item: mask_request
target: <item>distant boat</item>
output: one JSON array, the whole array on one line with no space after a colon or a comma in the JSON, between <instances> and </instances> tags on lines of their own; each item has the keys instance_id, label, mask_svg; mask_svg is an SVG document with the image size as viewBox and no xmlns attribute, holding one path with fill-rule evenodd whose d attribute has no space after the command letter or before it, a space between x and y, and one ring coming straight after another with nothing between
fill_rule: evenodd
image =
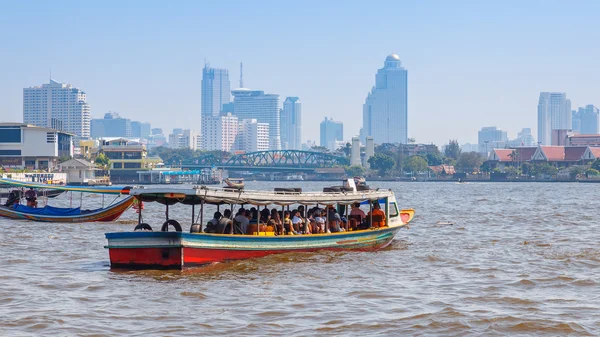
<instances>
[{"instance_id":1,"label":"distant boat","mask_svg":"<svg viewBox=\"0 0 600 337\"><path fill-rule=\"evenodd\" d=\"M83 210L79 207L62 208L49 206L41 207L31 207L23 205L19 202L9 205L9 199L5 204L0 206L0 217L2 217L42 222L62 222L69 223L100 222L113 221L117 219L128 209L132 206L134 199L130 195L118 202L112 203L105 207L89 210ZM90 187L70 186L55 186L54 188L62 192L72 191L73 192L107 194L128 195L131 187ZM6 179L0 179L0 184L16 187L43 189L47 185L39 183L30 183ZM20 196L15 196L17 201L20 201Z\"/></svg>"},{"instance_id":2,"label":"distant boat","mask_svg":"<svg viewBox=\"0 0 600 337\"><path fill-rule=\"evenodd\" d=\"M61 194L65 192L64 190L46 189L42 191L41 196L43 197L52 198L56 197ZM0 197L1 199L5 199L9 197L9 196L12 191L7 191L9 192L0 192ZM23 198L24 196L24 191L19 189L17 190L20 194L20 197Z\"/></svg>"},{"instance_id":3,"label":"distant boat","mask_svg":"<svg viewBox=\"0 0 600 337\"><path fill-rule=\"evenodd\" d=\"M225 188L242 189L243 189L245 185L244 180L243 178L226 178L224 181L226 185Z\"/></svg>"}]
</instances>

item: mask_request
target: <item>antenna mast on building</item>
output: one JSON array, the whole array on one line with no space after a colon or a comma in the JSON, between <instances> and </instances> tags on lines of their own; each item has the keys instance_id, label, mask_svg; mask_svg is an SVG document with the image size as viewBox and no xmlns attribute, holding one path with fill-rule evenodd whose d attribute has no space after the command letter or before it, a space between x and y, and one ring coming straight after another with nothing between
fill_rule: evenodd
<instances>
[{"instance_id":1,"label":"antenna mast on building","mask_svg":"<svg viewBox=\"0 0 600 337\"><path fill-rule=\"evenodd\" d=\"M240 88L244 88L243 81L243 64L244 63L240 62L240 83L239 81Z\"/></svg>"}]
</instances>

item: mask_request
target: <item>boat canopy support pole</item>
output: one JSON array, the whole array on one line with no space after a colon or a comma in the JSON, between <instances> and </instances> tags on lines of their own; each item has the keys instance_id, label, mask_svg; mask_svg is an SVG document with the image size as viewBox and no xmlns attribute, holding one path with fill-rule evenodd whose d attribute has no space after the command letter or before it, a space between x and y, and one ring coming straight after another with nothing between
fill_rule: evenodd
<instances>
[{"instance_id":1,"label":"boat canopy support pole","mask_svg":"<svg viewBox=\"0 0 600 337\"><path fill-rule=\"evenodd\" d=\"M192 215L191 222L192 226L194 224L195 216L195 204L192 204Z\"/></svg>"},{"instance_id":2,"label":"boat canopy support pole","mask_svg":"<svg viewBox=\"0 0 600 337\"><path fill-rule=\"evenodd\" d=\"M200 213L200 223L201 229L202 231L203 221L204 205L204 199L201 200Z\"/></svg>"},{"instance_id":3,"label":"boat canopy support pole","mask_svg":"<svg viewBox=\"0 0 600 337\"><path fill-rule=\"evenodd\" d=\"M370 227L373 227L372 215L373 207L373 202L371 201L369 201L370 208L369 213L369 219Z\"/></svg>"},{"instance_id":4,"label":"boat canopy support pole","mask_svg":"<svg viewBox=\"0 0 600 337\"><path fill-rule=\"evenodd\" d=\"M140 207L138 209L138 225L142 223L142 209L144 208ZM141 204L141 202L139 198L138 200L138 204Z\"/></svg>"},{"instance_id":5,"label":"boat canopy support pole","mask_svg":"<svg viewBox=\"0 0 600 337\"><path fill-rule=\"evenodd\" d=\"M233 228L234 225L232 220L233 218L233 204L231 204L230 207L230 213L231 211L229 219L231 220L230 229L230 234L233 234L234 233Z\"/></svg>"},{"instance_id":6,"label":"boat canopy support pole","mask_svg":"<svg viewBox=\"0 0 600 337\"><path fill-rule=\"evenodd\" d=\"M166 211L165 213L167 222L169 219L169 205L167 202L166 207Z\"/></svg>"},{"instance_id":7,"label":"boat canopy support pole","mask_svg":"<svg viewBox=\"0 0 600 337\"><path fill-rule=\"evenodd\" d=\"M385 221L385 226L388 227L389 227L389 201L387 197L385 199L385 216L386 214Z\"/></svg>"},{"instance_id":8,"label":"boat canopy support pole","mask_svg":"<svg viewBox=\"0 0 600 337\"><path fill-rule=\"evenodd\" d=\"M80 192L80 209L82 206L83 194L84 193Z\"/></svg>"}]
</instances>

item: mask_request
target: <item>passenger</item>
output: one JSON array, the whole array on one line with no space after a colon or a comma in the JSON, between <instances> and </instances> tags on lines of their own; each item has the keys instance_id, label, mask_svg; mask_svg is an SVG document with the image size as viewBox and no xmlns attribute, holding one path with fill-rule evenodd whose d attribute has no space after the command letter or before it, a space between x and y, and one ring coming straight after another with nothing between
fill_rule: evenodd
<instances>
[{"instance_id":1,"label":"passenger","mask_svg":"<svg viewBox=\"0 0 600 337\"><path fill-rule=\"evenodd\" d=\"M4 206L9 207L13 207L19 203L18 190L17 192L13 191L12 190L9 194L9 195Z\"/></svg>"},{"instance_id":2,"label":"passenger","mask_svg":"<svg viewBox=\"0 0 600 337\"><path fill-rule=\"evenodd\" d=\"M247 231L249 223L249 216L250 212L245 210L242 208L240 208L236 216L233 220L240 226L240 230L241 230L243 234L247 234Z\"/></svg>"},{"instance_id":3,"label":"passenger","mask_svg":"<svg viewBox=\"0 0 600 337\"><path fill-rule=\"evenodd\" d=\"M303 218L300 215L300 211L296 209L292 211L293 216L292 221L293 227L295 232L299 234L303 234L304 232Z\"/></svg>"},{"instance_id":4,"label":"passenger","mask_svg":"<svg viewBox=\"0 0 600 337\"><path fill-rule=\"evenodd\" d=\"M353 204L351 212L350 211L350 216L360 216L360 220L358 221L359 223L363 222L366 217L366 216L363 210L361 209L360 208L360 203L357 203Z\"/></svg>"},{"instance_id":5,"label":"passenger","mask_svg":"<svg viewBox=\"0 0 600 337\"><path fill-rule=\"evenodd\" d=\"M258 223L258 212L256 208L254 207L253 207L250 209L251 215L250 223L252 224L254 224Z\"/></svg>"},{"instance_id":6,"label":"passenger","mask_svg":"<svg viewBox=\"0 0 600 337\"><path fill-rule=\"evenodd\" d=\"M230 219L231 215L231 210L227 208L224 212L223 216L219 221L215 231L219 234L226 233L230 233L231 230L232 220Z\"/></svg>"},{"instance_id":7,"label":"passenger","mask_svg":"<svg viewBox=\"0 0 600 337\"><path fill-rule=\"evenodd\" d=\"M305 212L305 208L304 205L300 205L298 208L298 210L300 213L300 217L305 218L306 216Z\"/></svg>"},{"instance_id":8,"label":"passenger","mask_svg":"<svg viewBox=\"0 0 600 337\"><path fill-rule=\"evenodd\" d=\"M374 202L373 205L373 209L367 216L367 218L370 222L371 215L372 213L373 219L373 223L370 227L384 227L386 222L385 220L386 220L385 214L380 208L380 206L378 202ZM378 218L380 219L376 219L376 217Z\"/></svg>"},{"instance_id":9,"label":"passenger","mask_svg":"<svg viewBox=\"0 0 600 337\"><path fill-rule=\"evenodd\" d=\"M326 217L325 216L326 214L324 210L317 209L315 213L316 215L315 219L317 227L318 227L318 233L325 233L326 229L325 225L326 221Z\"/></svg>"},{"instance_id":10,"label":"passenger","mask_svg":"<svg viewBox=\"0 0 600 337\"><path fill-rule=\"evenodd\" d=\"M271 216L268 225L273 226L273 227L275 231L276 235L283 235L283 225L277 209L273 208L271 211Z\"/></svg>"},{"instance_id":11,"label":"passenger","mask_svg":"<svg viewBox=\"0 0 600 337\"><path fill-rule=\"evenodd\" d=\"M29 190L25 192L25 197L27 201L27 206L37 208L37 195L36 191L32 188L29 189Z\"/></svg>"},{"instance_id":12,"label":"passenger","mask_svg":"<svg viewBox=\"0 0 600 337\"><path fill-rule=\"evenodd\" d=\"M215 233L222 215L221 213L217 211L217 212L214 213L214 217L208 222L205 231L207 233Z\"/></svg>"},{"instance_id":13,"label":"passenger","mask_svg":"<svg viewBox=\"0 0 600 337\"><path fill-rule=\"evenodd\" d=\"M289 235L294 235L298 233L295 233L292 221L290 218L290 213L289 211L285 211L284 214L283 226L286 234Z\"/></svg>"},{"instance_id":14,"label":"passenger","mask_svg":"<svg viewBox=\"0 0 600 337\"><path fill-rule=\"evenodd\" d=\"M330 214L329 221L330 219L330 231L333 232L340 232L345 230L341 227L341 225L342 221L340 215L336 212L334 210L333 214L333 218Z\"/></svg>"},{"instance_id":15,"label":"passenger","mask_svg":"<svg viewBox=\"0 0 600 337\"><path fill-rule=\"evenodd\" d=\"M260 215L260 223L263 224L267 224L270 218L270 212L265 206L265 208L261 210Z\"/></svg>"}]
</instances>

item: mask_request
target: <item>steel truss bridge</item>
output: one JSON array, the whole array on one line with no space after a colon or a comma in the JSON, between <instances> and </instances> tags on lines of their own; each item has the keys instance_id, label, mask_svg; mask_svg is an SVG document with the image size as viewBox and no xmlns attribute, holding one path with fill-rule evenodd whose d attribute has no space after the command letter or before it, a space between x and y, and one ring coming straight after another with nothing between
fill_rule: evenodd
<instances>
[{"instance_id":1,"label":"steel truss bridge","mask_svg":"<svg viewBox=\"0 0 600 337\"><path fill-rule=\"evenodd\" d=\"M213 154L208 154L182 162L182 168L191 170L195 169L212 168L232 170L286 172L284 171L307 172L311 172L318 168L328 168L337 167L349 164L346 158L326 153L318 152L295 150L269 150L235 155L228 157L219 158Z\"/></svg>"}]
</instances>

